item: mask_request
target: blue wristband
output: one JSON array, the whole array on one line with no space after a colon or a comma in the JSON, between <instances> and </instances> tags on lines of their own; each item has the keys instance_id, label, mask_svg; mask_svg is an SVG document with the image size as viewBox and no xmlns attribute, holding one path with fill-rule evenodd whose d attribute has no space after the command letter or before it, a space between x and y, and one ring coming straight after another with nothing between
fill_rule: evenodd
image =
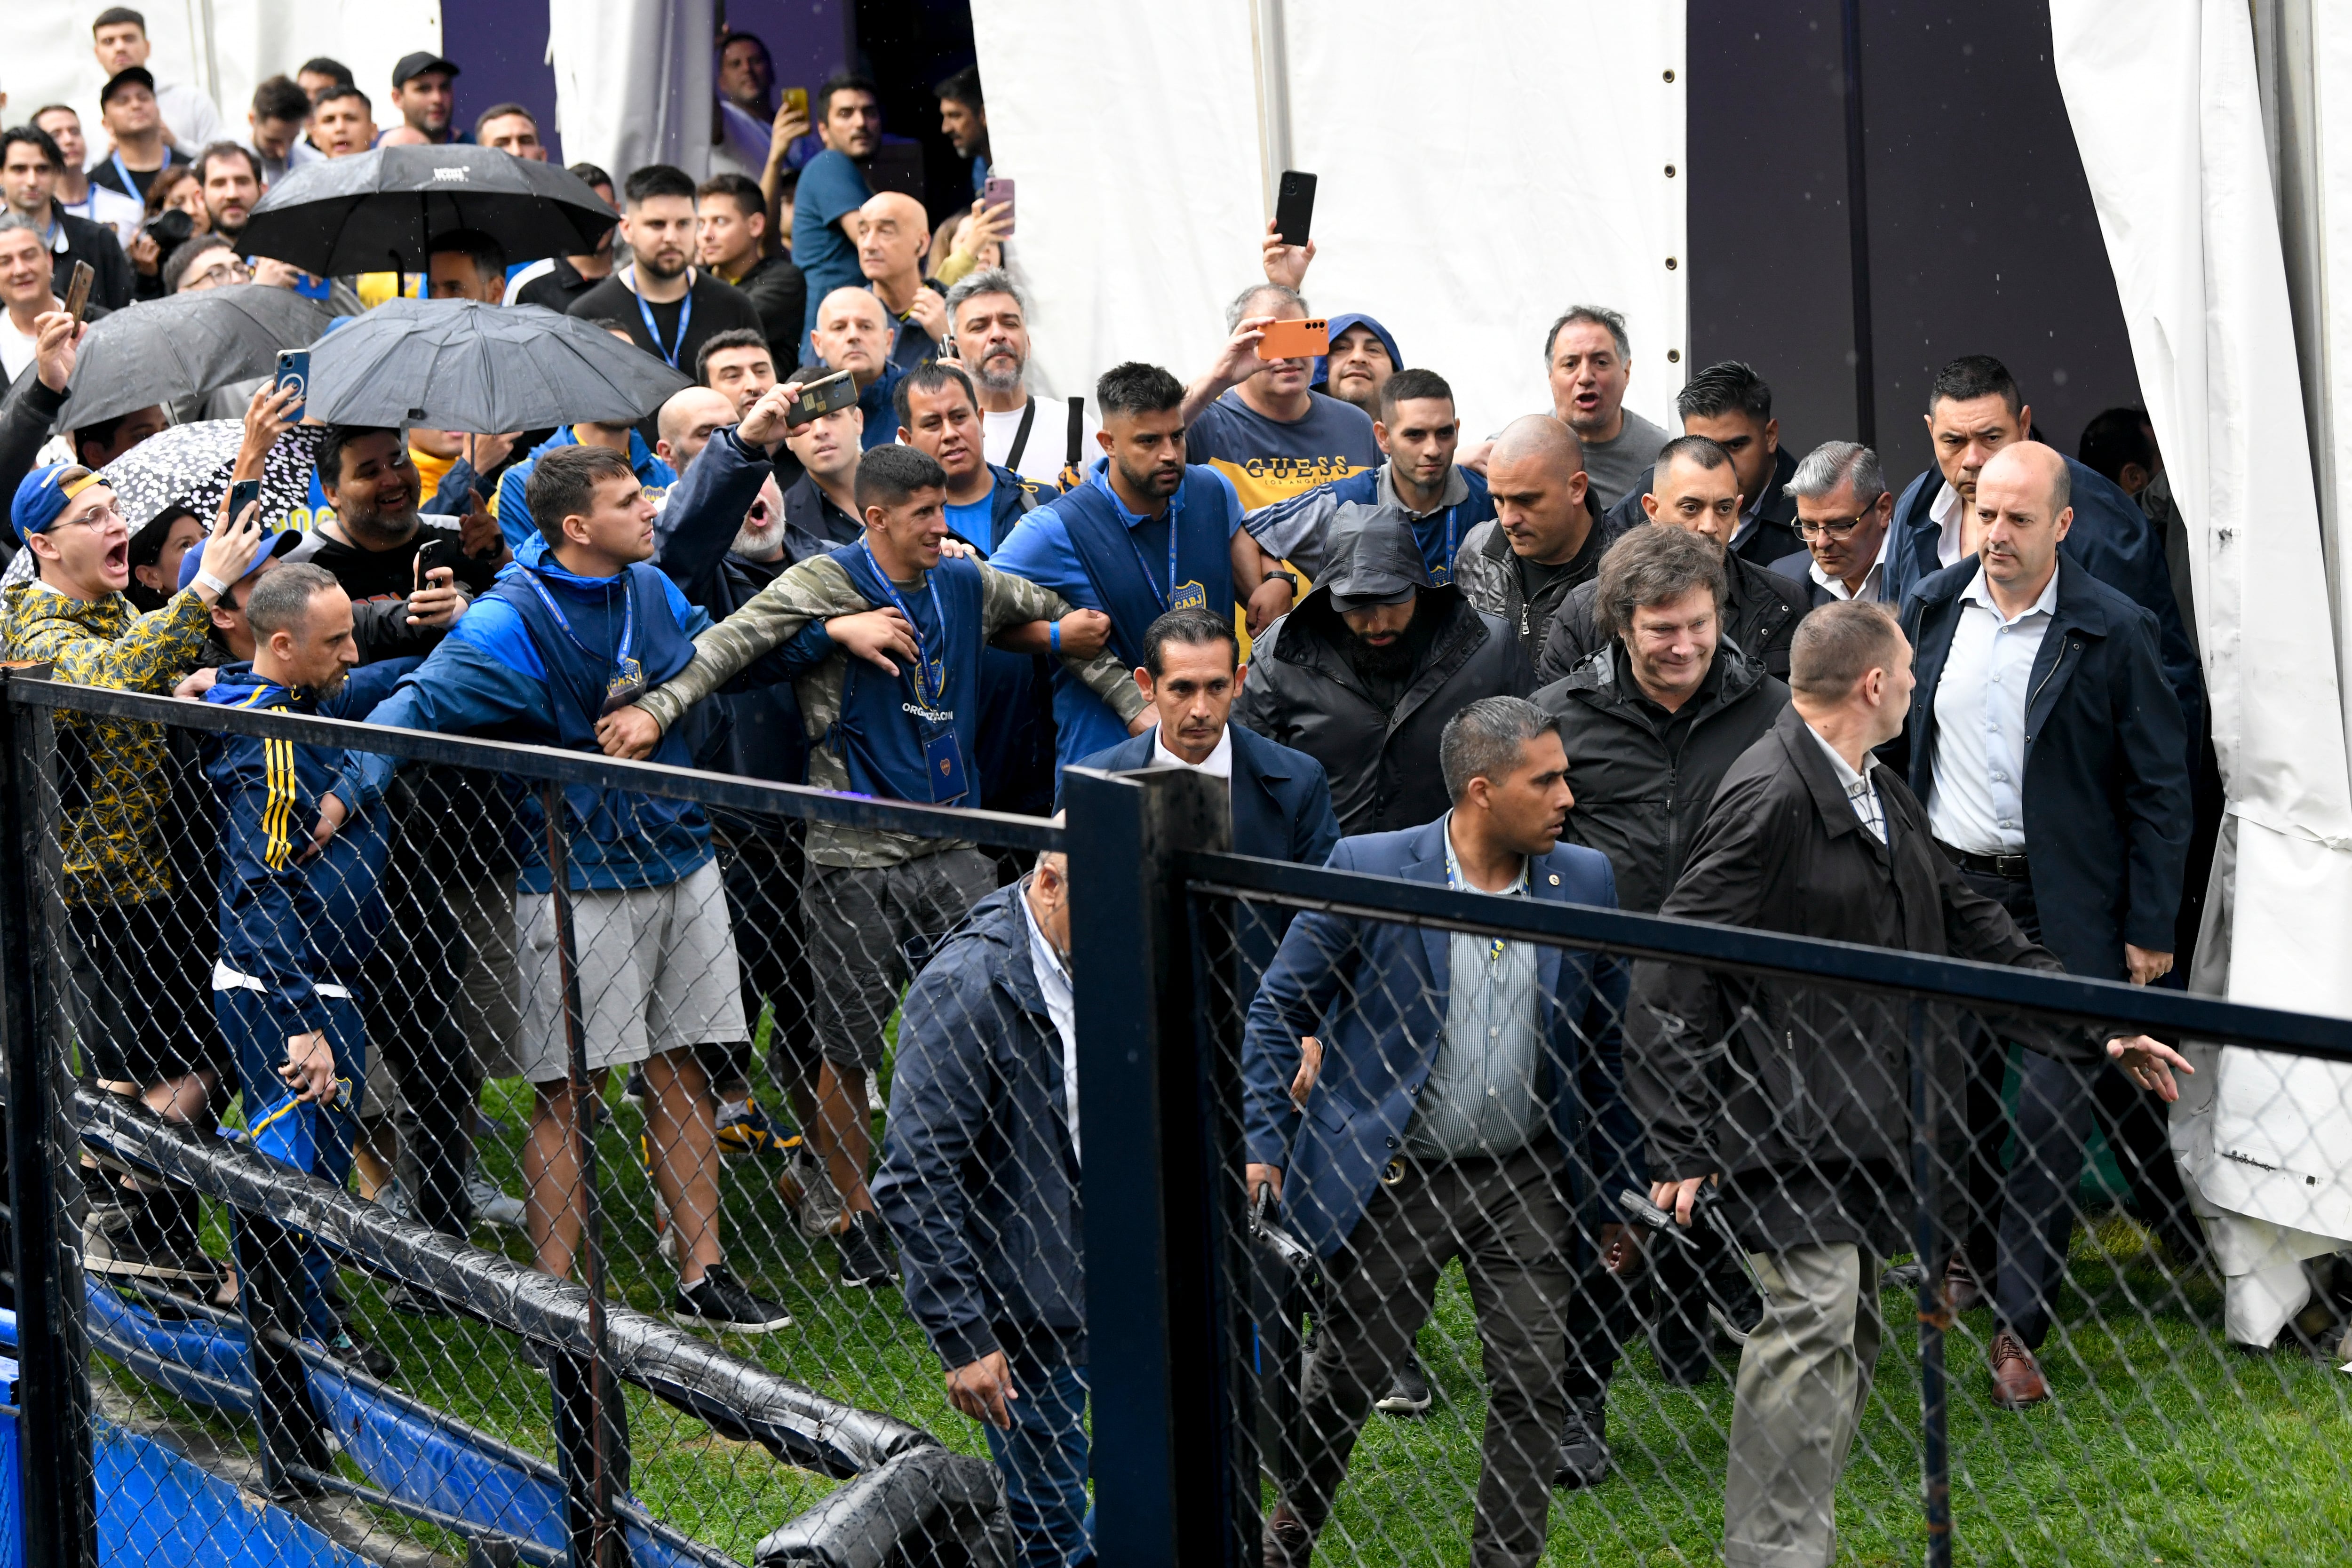
<instances>
[{"instance_id":1,"label":"blue wristband","mask_svg":"<svg viewBox=\"0 0 2352 1568\"><path fill-rule=\"evenodd\" d=\"M1049 623L1049 646L1054 655L1058 657L1061 650L1061 639L1058 621Z\"/></svg>"}]
</instances>

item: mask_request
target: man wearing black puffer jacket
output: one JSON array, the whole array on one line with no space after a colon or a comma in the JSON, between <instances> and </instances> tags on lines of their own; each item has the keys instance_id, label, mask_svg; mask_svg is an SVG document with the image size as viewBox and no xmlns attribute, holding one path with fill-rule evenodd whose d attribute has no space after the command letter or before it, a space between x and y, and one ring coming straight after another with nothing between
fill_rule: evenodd
<instances>
[{"instance_id":1,"label":"man wearing black puffer jacket","mask_svg":"<svg viewBox=\"0 0 2352 1568\"><path fill-rule=\"evenodd\" d=\"M1332 784L1333 806L1343 836L1402 829L1432 822L1451 807L1438 763L1439 738L1448 719L1482 697L1527 695L1531 679L1515 631L1500 618L1474 609L1455 584L1433 586L1408 519L1393 508L1343 504L1328 531L1324 580L1295 610L1273 622L1255 640L1233 722L1321 762Z\"/></svg>"},{"instance_id":2,"label":"man wearing black puffer jacket","mask_svg":"<svg viewBox=\"0 0 2352 1568\"><path fill-rule=\"evenodd\" d=\"M1607 550L1596 578L1597 615L1611 629L1611 640L1562 679L1538 689L1532 700L1557 721L1576 796L1562 837L1606 854L1615 873L1621 908L1653 913L1672 890L1723 778L1743 752L1768 731L1790 700L1789 689L1722 634L1726 575L1722 557L1705 539L1680 528L1637 527ZM1754 1321L1755 1300L1738 1267L1711 1232L1700 1234L1698 1249L1659 1247L1654 1258L1655 1310L1649 1315L1652 1349L1667 1381L1695 1386L1710 1373L1713 1336L1709 1308L1737 1334Z\"/></svg>"}]
</instances>

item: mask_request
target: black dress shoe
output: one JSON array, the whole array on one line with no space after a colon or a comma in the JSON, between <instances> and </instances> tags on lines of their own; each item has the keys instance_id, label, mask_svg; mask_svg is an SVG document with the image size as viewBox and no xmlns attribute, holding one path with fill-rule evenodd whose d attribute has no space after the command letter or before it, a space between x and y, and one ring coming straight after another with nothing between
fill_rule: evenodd
<instances>
[{"instance_id":1,"label":"black dress shoe","mask_svg":"<svg viewBox=\"0 0 2352 1568\"><path fill-rule=\"evenodd\" d=\"M1605 1406L1602 1398L1571 1399L1561 1438L1559 1457L1553 1485L1565 1489L1580 1489L1599 1485L1608 1477L1612 1458L1605 1438Z\"/></svg>"}]
</instances>

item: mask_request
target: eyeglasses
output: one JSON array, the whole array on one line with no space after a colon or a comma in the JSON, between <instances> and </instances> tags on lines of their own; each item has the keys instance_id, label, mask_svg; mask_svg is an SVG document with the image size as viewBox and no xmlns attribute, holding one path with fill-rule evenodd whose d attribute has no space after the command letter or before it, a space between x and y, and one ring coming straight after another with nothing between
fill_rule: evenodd
<instances>
[{"instance_id":1,"label":"eyeglasses","mask_svg":"<svg viewBox=\"0 0 2352 1568\"><path fill-rule=\"evenodd\" d=\"M251 268L241 260L228 258L183 279L181 287L184 291L193 285L207 287L219 287L249 280L252 275Z\"/></svg>"},{"instance_id":2,"label":"eyeglasses","mask_svg":"<svg viewBox=\"0 0 2352 1568\"><path fill-rule=\"evenodd\" d=\"M1836 540L1843 540L1851 536L1869 517L1869 511L1847 518L1813 521L1799 519L1795 526L1801 538L1809 542L1825 536Z\"/></svg>"},{"instance_id":3,"label":"eyeglasses","mask_svg":"<svg viewBox=\"0 0 2352 1568\"><path fill-rule=\"evenodd\" d=\"M69 518L59 518L51 527L85 526L103 530L110 524L128 524L116 500L110 499L85 515Z\"/></svg>"}]
</instances>

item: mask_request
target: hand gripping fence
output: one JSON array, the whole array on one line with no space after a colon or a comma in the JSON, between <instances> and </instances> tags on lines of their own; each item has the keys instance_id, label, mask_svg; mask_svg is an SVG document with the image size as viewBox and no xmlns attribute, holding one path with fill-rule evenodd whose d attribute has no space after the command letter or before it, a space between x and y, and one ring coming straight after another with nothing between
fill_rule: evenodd
<instances>
[{"instance_id":1,"label":"hand gripping fence","mask_svg":"<svg viewBox=\"0 0 2352 1568\"><path fill-rule=\"evenodd\" d=\"M1233 854L1223 783L1173 770L1064 776L1067 825L785 788L726 775L60 685L22 669L4 681L11 740L0 766L0 1060L5 1066L16 1459L27 1562L233 1559L315 1563L1010 1564L1050 1536L1055 1508L1088 1512L1097 1560L1131 1565L1307 1562L1355 1563L1750 1561L1771 1518L1825 1562L2322 1562L2352 1557L2340 1352L2352 1285L2323 1233L2279 1230L2259 1253L2217 1215L2282 1184L2329 1190L2352 1026L2209 998L1622 912L1529 889L1507 902L1405 859L1398 875ZM205 768L232 736L400 758L386 875L398 943L352 984L369 1018L352 1173L276 1163L239 1136L231 1072L205 1116L109 1087L90 988L222 984ZM733 962L692 946L674 905L633 951L713 965L712 984L658 994L645 1017L742 985L740 1023L628 1077L612 1047L609 858L594 807L612 792L698 805L714 826ZM153 894L88 839L96 736L139 725L166 735L170 800L154 840L178 879ZM498 1036L467 982L502 935L472 920L485 882L516 915L507 962L547 989L521 1036L537 1068L479 1048L450 1106L418 1041ZM1035 857L1066 853L1076 1109L1059 1097L1060 1047L1012 938ZM1669 1068L1712 1116L1727 1180L1700 1188L1688 1228L1654 1204L1654 1085ZM2200 1070L2172 1124L2084 1044L2139 1030L2185 1044ZM844 878L813 847L845 829L984 846L988 853ZM1013 1426L982 1426L942 1378L993 1342L1012 1352ZM710 1259L790 1327L719 1321L680 1284L688 1257ZM218 1275L199 1284L135 1272L171 1213ZM549 1221L514 1190L562 1191L579 1224L567 1279L534 1266ZM499 800L513 811L490 872L448 847ZM1076 1232L1057 1243L1026 1219L1057 1171L1074 1184ZM862 1174L888 1224L881 1279L853 1247ZM1022 1100L1010 1058L957 1046L1033 1039L1047 1091ZM1676 1036L1658 997L1705 993L1721 1010ZM538 926L511 879L531 859L554 869ZM841 1162L845 1115L873 1145L865 1173ZM852 1097L836 1095L852 1034L868 1042ZM665 1152L702 1138L701 1188ZM93 964L90 930L142 942ZM151 924L89 918L109 896ZM1077 1373L1050 1380L1054 1334Z\"/></svg>"}]
</instances>

